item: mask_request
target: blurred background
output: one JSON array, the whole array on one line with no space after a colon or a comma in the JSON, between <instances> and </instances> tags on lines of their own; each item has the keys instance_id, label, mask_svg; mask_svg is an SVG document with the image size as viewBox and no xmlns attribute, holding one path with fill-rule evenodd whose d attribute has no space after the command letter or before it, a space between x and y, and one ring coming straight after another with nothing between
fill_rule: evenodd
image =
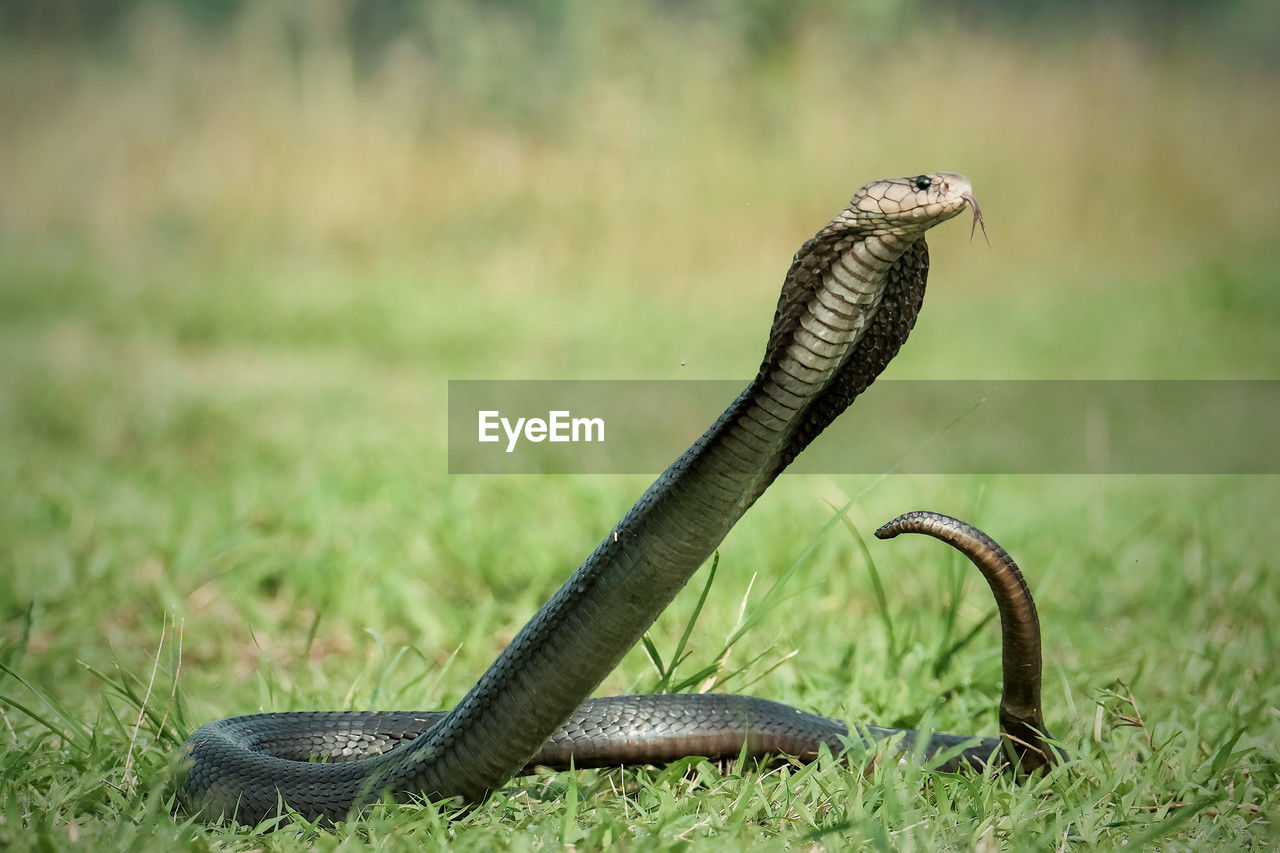
<instances>
[{"instance_id":1,"label":"blurred background","mask_svg":"<svg viewBox=\"0 0 1280 853\"><path fill-rule=\"evenodd\" d=\"M86 346L161 345L357 353L474 376L748 375L789 255L867 180L942 168L968 174L989 217L991 250L955 226L936 235L940 271L921 342L904 353L901 375L1110 377L1269 376L1278 296L1272 284L1279 183L1274 164L1277 12L1269 2L1085 4L859 2L756 0L747 3L431 2L223 3L204 0L7 2L1 6L0 234L6 331L29 339L10 355L48 356L74 336ZM694 319L663 346L646 345L680 317ZM1234 315L1231 333L1215 325L1223 310ZM467 320L482 310L487 335Z\"/></svg>"},{"instance_id":2,"label":"blurred background","mask_svg":"<svg viewBox=\"0 0 1280 853\"><path fill-rule=\"evenodd\" d=\"M417 649L435 680L402 696L401 704L449 704L648 482L641 478L449 477L445 472L445 383L452 378L750 378L792 253L868 180L942 169L969 175L986 214L991 247L958 221L933 232L931 289L913 338L888 373L897 378L1276 378L1280 357L1279 51L1280 7L1262 0L1106 3L786 1L593 3L588 0L260 3L202 0L6 0L0 3L0 595L7 661L71 696L90 680L74 661L146 671L167 615L184 620L183 683L194 722L247 708L382 703L359 678L400 643ZM1264 534L1279 508L1273 477L918 477L882 480L852 510L861 530L917 505L973 517L1035 568L1037 594L1060 597L1045 618L1055 675L1079 701L1113 677L1135 679L1152 656L1183 662L1201 697L1250 689L1275 643L1266 625L1278 613ZM703 616L713 633L731 624L754 571L776 574L869 477L784 477L724 546L720 614ZM822 613L869 619L871 599L854 540L834 536L794 584L810 603L785 605L759 644L802 648ZM760 693L909 721L921 694L885 685L850 699L802 661L769 672ZM938 612L938 553L908 547L890 597L901 612ZM1046 701L1055 731L1089 723L1060 692ZM952 707L956 726L992 721L987 693ZM1168 671L1148 695L1174 720L1180 688ZM646 663L634 654L608 688L640 687ZM998 664L993 640L980 662L986 690ZM974 620L990 607L975 591L960 611ZM1200 656L1232 639L1235 663ZM678 637L682 615L655 630ZM865 639L868 661L886 641Z\"/></svg>"}]
</instances>

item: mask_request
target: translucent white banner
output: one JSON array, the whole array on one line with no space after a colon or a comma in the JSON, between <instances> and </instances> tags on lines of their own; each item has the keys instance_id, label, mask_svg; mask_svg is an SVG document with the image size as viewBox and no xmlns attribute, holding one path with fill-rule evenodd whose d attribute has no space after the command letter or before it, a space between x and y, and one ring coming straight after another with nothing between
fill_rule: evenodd
<instances>
[{"instance_id":1,"label":"translucent white banner","mask_svg":"<svg viewBox=\"0 0 1280 853\"><path fill-rule=\"evenodd\" d=\"M787 469L793 473L849 473L1280 474L1280 380L1118 381L966 380L962 381L888 380L875 383ZM700 435L744 388L747 382L670 380L528 381L453 380L449 382L449 473L655 474L663 469Z\"/></svg>"}]
</instances>

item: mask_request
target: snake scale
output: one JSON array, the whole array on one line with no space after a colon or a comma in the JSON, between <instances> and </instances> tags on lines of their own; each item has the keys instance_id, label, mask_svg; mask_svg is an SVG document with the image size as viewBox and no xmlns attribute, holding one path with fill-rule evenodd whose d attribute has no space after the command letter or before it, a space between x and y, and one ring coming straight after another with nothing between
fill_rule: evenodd
<instances>
[{"instance_id":1,"label":"snake scale","mask_svg":"<svg viewBox=\"0 0 1280 853\"><path fill-rule=\"evenodd\" d=\"M664 762L688 755L783 754L812 759L825 746L838 753L850 737L866 742L896 736L909 748L917 733L876 727L857 727L766 700L736 695L659 695L587 699L758 497L800 452L876 378L904 344L922 304L929 261L924 232L970 207L976 226L982 218L966 177L942 172L878 181L862 187L844 210L799 249L787 272L761 366L755 378L710 428L650 486L585 561L515 637L455 708L446 712L309 712L248 715L205 724L186 743L180 802L192 813L253 824L283 812L314 819L342 820L376 799L451 798L477 803L520 771L540 765L557 768ZM934 735L917 747L926 756L954 748L952 765L986 765L1001 753L1028 771L1052 760L1041 739L1039 624L1030 595L1014 561L986 534L948 516L918 512L904 515L876 531L881 538L917 531L946 541L966 553L984 574L996 596L1003 632L1004 689L1000 709L1001 739Z\"/></svg>"}]
</instances>

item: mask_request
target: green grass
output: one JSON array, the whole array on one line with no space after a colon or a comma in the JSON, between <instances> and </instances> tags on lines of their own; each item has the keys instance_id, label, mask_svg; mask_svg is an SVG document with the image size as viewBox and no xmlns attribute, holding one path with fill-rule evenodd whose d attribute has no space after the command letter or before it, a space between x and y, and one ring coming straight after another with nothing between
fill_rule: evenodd
<instances>
[{"instance_id":1,"label":"green grass","mask_svg":"<svg viewBox=\"0 0 1280 853\"><path fill-rule=\"evenodd\" d=\"M857 494L848 519L864 539L879 522L917 506L966 517L998 538L1021 563L1042 606L1048 723L1072 759L1048 777L1022 785L885 763L760 769L688 763L665 769L562 774L518 780L470 814L433 804L378 809L333 831L294 825L268 836L171 817L172 761L187 731L208 719L262 709L450 706L648 482L636 477L449 477L445 472L445 392L448 378L745 378L754 370L789 255L867 179L940 167L968 172L987 213L994 245L970 244L960 224L938 229L930 294L914 336L889 373L900 378L1275 378L1280 179L1269 163L1277 128L1274 76L1234 74L1207 54L1156 52L1104 34L1039 47L941 27L896 50L876 41L851 56L841 33L811 25L775 63L751 67L716 33L617 14L579 56L584 68L537 122L487 110L464 88L441 86L430 60L407 48L376 79L356 82L323 31L290 60L270 16L241 16L220 37L193 37L162 16L142 16L107 55L8 45L0 65L0 141L0 409L0 847L277 849L428 845L465 848L764 846L901 849L1080 846L1269 847L1280 833L1280 690L1274 677L1280 597L1271 531L1280 505L1275 477L783 477L728 537L674 682L715 664L742 620L765 608L720 664L719 690L743 690L858 721L976 733L994 732L1000 647L991 627L949 653L992 609L984 586L959 558L931 541L866 542L831 516ZM680 646L704 585L700 573L649 634L664 661ZM637 647L600 692L652 689L664 679ZM852 85L873 58L895 90Z\"/></svg>"}]
</instances>

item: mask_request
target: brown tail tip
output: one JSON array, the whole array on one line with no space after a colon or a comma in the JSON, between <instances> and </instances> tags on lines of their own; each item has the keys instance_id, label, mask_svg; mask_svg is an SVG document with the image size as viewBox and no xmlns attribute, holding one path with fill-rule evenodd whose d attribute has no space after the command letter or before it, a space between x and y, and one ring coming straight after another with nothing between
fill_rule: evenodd
<instances>
[{"instance_id":1,"label":"brown tail tip","mask_svg":"<svg viewBox=\"0 0 1280 853\"><path fill-rule=\"evenodd\" d=\"M1041 706L1042 665L1040 628L1036 607L1020 569L1004 549L984 532L963 521L936 512L914 511L902 515L880 527L875 533L878 539L891 539L903 533L918 533L928 535L950 544L966 555L982 573L994 595L1000 617L1002 638L1003 689L999 715L1002 736L1024 771L1030 772L1053 764L1053 753L1042 740L1046 734Z\"/></svg>"}]
</instances>

